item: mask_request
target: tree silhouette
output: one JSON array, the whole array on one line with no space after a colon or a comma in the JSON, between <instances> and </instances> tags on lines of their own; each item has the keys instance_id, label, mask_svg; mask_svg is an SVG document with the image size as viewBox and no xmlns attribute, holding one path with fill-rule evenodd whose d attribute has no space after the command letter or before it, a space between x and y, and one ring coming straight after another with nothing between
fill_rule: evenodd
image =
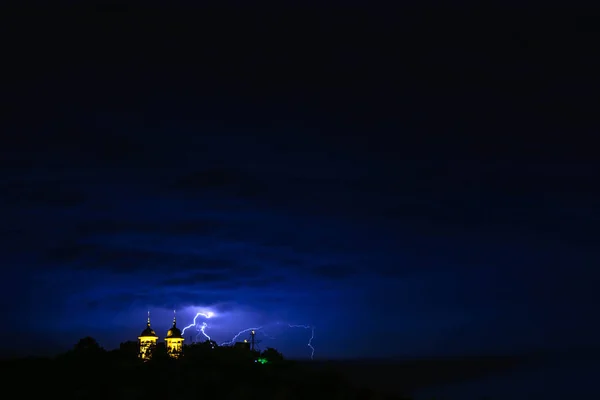
<instances>
[{"instance_id":1,"label":"tree silhouette","mask_svg":"<svg viewBox=\"0 0 600 400\"><path fill-rule=\"evenodd\" d=\"M207 340L203 342L194 343L184 346L183 351L184 355L190 359L199 358L205 358L210 357L215 355L218 350L218 344L213 341Z\"/></svg>"},{"instance_id":2,"label":"tree silhouette","mask_svg":"<svg viewBox=\"0 0 600 400\"><path fill-rule=\"evenodd\" d=\"M261 357L266 359L269 361L274 363L283 361L284 359L283 355L274 348L269 347L261 353Z\"/></svg>"},{"instance_id":3,"label":"tree silhouette","mask_svg":"<svg viewBox=\"0 0 600 400\"><path fill-rule=\"evenodd\" d=\"M218 346L213 342L207 341L184 346L184 357L177 359L169 357L164 343L158 342L152 350L152 357L147 364L136 357L137 342L122 342L118 349L107 353L92 337L85 337L78 341L68 353L56 360L56 368L52 368L51 360L37 366L31 361L26 362L42 374L55 375L55 384L51 385L51 390L57 389L57 394L72 393L79 398L110 398L114 392L139 393L145 398L165 398L172 395L178 398L193 398L201 387L204 397L225 398L237 398L243 393L247 399L258 398L268 399L275 395L282 395L279 389L285 389L287 397L302 398L312 398L316 392L328 398L372 398L372 394L359 390L337 368L327 369L318 368L314 369L288 360L275 348L267 348L261 353L253 352L246 348L236 348L232 346ZM17 376L31 373L22 368L13 370ZM177 383L173 385L162 385L162 380L168 381L175 377ZM66 373L69 380L64 379ZM44 386L44 392L49 388Z\"/></svg>"},{"instance_id":4,"label":"tree silhouette","mask_svg":"<svg viewBox=\"0 0 600 400\"><path fill-rule=\"evenodd\" d=\"M98 355L104 353L105 351L98 343L94 338L88 336L79 340L76 344L73 349L74 353L78 355Z\"/></svg>"},{"instance_id":5,"label":"tree silhouette","mask_svg":"<svg viewBox=\"0 0 600 400\"><path fill-rule=\"evenodd\" d=\"M201 345L208 349L212 350L219 346L218 345L215 341L206 339L207 340L201 343Z\"/></svg>"},{"instance_id":6,"label":"tree silhouette","mask_svg":"<svg viewBox=\"0 0 600 400\"><path fill-rule=\"evenodd\" d=\"M122 358L127 359L137 358L139 355L139 347L138 342L134 341L128 341L120 343L119 350L119 354Z\"/></svg>"}]
</instances>

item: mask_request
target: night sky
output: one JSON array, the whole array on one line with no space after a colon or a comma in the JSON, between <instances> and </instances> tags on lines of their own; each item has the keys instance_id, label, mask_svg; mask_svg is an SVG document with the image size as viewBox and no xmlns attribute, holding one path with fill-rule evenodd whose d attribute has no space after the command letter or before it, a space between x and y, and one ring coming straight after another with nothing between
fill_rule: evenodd
<instances>
[{"instance_id":1,"label":"night sky","mask_svg":"<svg viewBox=\"0 0 600 400\"><path fill-rule=\"evenodd\" d=\"M593 346L600 332L597 316L599 270L599 156L592 137L598 134L598 59L592 50L598 44L585 19L558 24L542 17L465 13L460 9L375 14L346 8L333 12L299 9L280 12L149 11L11 15L2 26L10 39L3 53L3 122L0 157L0 301L3 310L0 350L3 355L50 354L67 349L87 334L109 349L138 338L150 309L153 327L164 338L176 308L179 328L189 325L198 311L213 312L205 331L220 344L244 328L263 326L256 338L293 358L309 358L311 329L289 328L289 324L314 326L315 359L500 353ZM198 333L195 327L185 332L186 340Z\"/></svg>"}]
</instances>

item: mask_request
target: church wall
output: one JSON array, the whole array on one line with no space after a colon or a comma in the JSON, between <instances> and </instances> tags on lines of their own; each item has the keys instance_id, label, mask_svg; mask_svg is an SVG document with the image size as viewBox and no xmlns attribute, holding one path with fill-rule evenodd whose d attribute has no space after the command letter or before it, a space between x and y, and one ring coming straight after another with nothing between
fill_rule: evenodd
<instances>
[{"instance_id":1,"label":"church wall","mask_svg":"<svg viewBox=\"0 0 600 400\"><path fill-rule=\"evenodd\" d=\"M167 348L168 353L171 357L176 358L177 358L181 355L183 348L183 338L174 338L172 339L167 339L165 340Z\"/></svg>"},{"instance_id":2,"label":"church wall","mask_svg":"<svg viewBox=\"0 0 600 400\"><path fill-rule=\"evenodd\" d=\"M151 358L150 349L157 344L157 337L139 337L140 356L141 358L146 360Z\"/></svg>"}]
</instances>

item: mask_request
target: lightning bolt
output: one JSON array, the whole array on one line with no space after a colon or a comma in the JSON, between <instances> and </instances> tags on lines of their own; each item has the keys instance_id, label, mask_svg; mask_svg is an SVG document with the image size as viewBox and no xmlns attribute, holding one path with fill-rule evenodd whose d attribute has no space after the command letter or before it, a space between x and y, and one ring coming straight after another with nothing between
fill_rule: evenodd
<instances>
[{"instance_id":1,"label":"lightning bolt","mask_svg":"<svg viewBox=\"0 0 600 400\"><path fill-rule=\"evenodd\" d=\"M200 333L202 333L210 342L211 338L205 331L206 327L208 326L206 322L203 322L201 327L200 329ZM199 335L198 333L197 337Z\"/></svg>"},{"instance_id":2,"label":"lightning bolt","mask_svg":"<svg viewBox=\"0 0 600 400\"><path fill-rule=\"evenodd\" d=\"M314 326L304 325L295 325L289 324L287 325L291 328L295 328L310 329L311 331L311 336L307 344L307 345L311 350L311 357L310 355L311 360L313 360L315 349L312 345L312 342L314 338L315 334L315 328Z\"/></svg>"},{"instance_id":3,"label":"lightning bolt","mask_svg":"<svg viewBox=\"0 0 600 400\"><path fill-rule=\"evenodd\" d=\"M237 333L230 341L224 342L219 345L223 346L228 346L232 345L241 334L248 332L253 330L258 331L262 329L262 325L261 327L253 328L252 327L250 328L245 329Z\"/></svg>"},{"instance_id":4,"label":"lightning bolt","mask_svg":"<svg viewBox=\"0 0 600 400\"><path fill-rule=\"evenodd\" d=\"M205 332L208 325L204 320L201 324L197 320L200 316L209 319L216 315L212 312L198 312L194 318L192 323L182 329L182 336L189 328L195 327L198 333L197 332L196 339L201 333L208 341L212 340L210 336ZM263 325L258 327L252 327L241 330L228 341L222 342L219 346L230 346L234 344L239 337L243 334L253 330L257 332L261 332L264 336L274 340L275 337L268 335L263 329ZM310 360L314 358L315 349L312 343L315 336L315 327L310 325L300 325L288 324L288 328L297 328L306 329L311 331L311 336L306 346L311 349L311 353ZM279 325L280 321L275 324Z\"/></svg>"},{"instance_id":5,"label":"lightning bolt","mask_svg":"<svg viewBox=\"0 0 600 400\"><path fill-rule=\"evenodd\" d=\"M202 334L209 340L211 340L210 335L206 334L205 330L208 326L206 322L202 322L202 323L199 328L198 325L197 318L201 316L207 319L209 319L215 315L211 312L204 313L202 312L198 312L194 318L192 323L185 327L184 327L182 331L182 335L184 334L186 330L190 328L195 327L197 328L198 334L197 333L196 338L201 334Z\"/></svg>"}]
</instances>

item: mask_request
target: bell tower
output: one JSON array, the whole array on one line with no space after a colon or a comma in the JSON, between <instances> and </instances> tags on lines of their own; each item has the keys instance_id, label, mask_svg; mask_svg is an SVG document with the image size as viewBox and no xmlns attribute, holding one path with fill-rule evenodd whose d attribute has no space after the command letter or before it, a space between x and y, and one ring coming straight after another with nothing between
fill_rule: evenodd
<instances>
[{"instance_id":1,"label":"bell tower","mask_svg":"<svg viewBox=\"0 0 600 400\"><path fill-rule=\"evenodd\" d=\"M139 342L139 357L145 361L149 360L151 358L153 349L155 348L157 343L158 337L155 332L151 327L150 320L150 312L148 311L147 325L138 338Z\"/></svg>"},{"instance_id":2,"label":"bell tower","mask_svg":"<svg viewBox=\"0 0 600 400\"><path fill-rule=\"evenodd\" d=\"M172 328L168 330L165 340L166 347L168 355L173 358L178 358L182 355L183 349L183 343L184 339L181 333L181 330L176 327L176 313L174 310L174 315L173 324Z\"/></svg>"}]
</instances>

